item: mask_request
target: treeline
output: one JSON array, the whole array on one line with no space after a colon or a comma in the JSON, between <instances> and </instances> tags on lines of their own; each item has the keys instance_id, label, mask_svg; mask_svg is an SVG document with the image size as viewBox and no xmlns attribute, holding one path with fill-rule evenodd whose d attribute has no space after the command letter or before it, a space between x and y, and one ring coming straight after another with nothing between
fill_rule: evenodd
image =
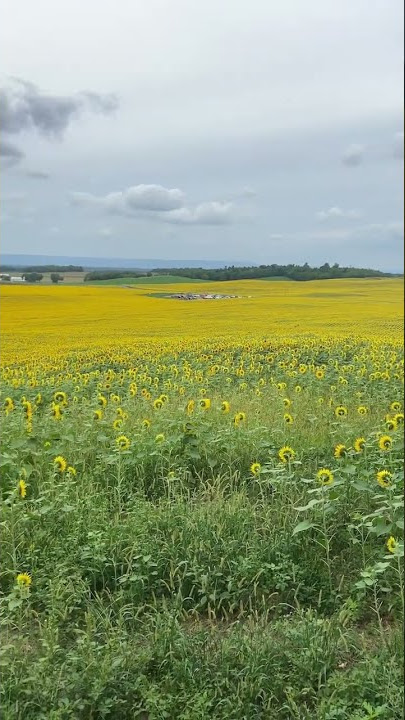
<instances>
[{"instance_id":1,"label":"treeline","mask_svg":"<svg viewBox=\"0 0 405 720\"><path fill-rule=\"evenodd\" d=\"M84 278L84 281L91 281L106 280L129 277L134 278L143 277L147 276L148 277L152 276L152 272L141 272L128 270L128 271L111 270L105 271L92 271L87 273Z\"/></svg>"},{"instance_id":2,"label":"treeline","mask_svg":"<svg viewBox=\"0 0 405 720\"><path fill-rule=\"evenodd\" d=\"M70 265L47 265L25 266L5 265L1 265L1 271L4 272L16 271L20 273L28 272L29 273L39 273L62 272L82 272L84 271L82 266Z\"/></svg>"},{"instance_id":3,"label":"treeline","mask_svg":"<svg viewBox=\"0 0 405 720\"><path fill-rule=\"evenodd\" d=\"M175 275L210 281L220 281L250 279L257 279L273 277L279 277L299 281L345 278L388 277L392 274L372 269L345 267L340 267L338 262L331 266L327 263L319 267L310 267L306 262L303 266L293 264L285 265L262 265L255 267L239 267L231 266L221 269L187 268L155 269L152 273Z\"/></svg>"}]
</instances>

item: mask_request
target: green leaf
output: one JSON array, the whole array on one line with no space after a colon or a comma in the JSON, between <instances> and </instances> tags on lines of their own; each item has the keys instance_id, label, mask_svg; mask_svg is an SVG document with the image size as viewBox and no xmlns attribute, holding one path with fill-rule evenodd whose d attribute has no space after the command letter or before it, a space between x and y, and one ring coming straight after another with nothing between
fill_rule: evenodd
<instances>
[{"instance_id":1,"label":"green leaf","mask_svg":"<svg viewBox=\"0 0 405 720\"><path fill-rule=\"evenodd\" d=\"M293 536L299 533L307 530L315 526L314 524L307 520L305 520L296 525L293 531Z\"/></svg>"},{"instance_id":2,"label":"green leaf","mask_svg":"<svg viewBox=\"0 0 405 720\"><path fill-rule=\"evenodd\" d=\"M311 499L308 503L307 505L303 506L296 507L295 509L300 512L307 510L313 507L321 502L321 500L319 499Z\"/></svg>"}]
</instances>

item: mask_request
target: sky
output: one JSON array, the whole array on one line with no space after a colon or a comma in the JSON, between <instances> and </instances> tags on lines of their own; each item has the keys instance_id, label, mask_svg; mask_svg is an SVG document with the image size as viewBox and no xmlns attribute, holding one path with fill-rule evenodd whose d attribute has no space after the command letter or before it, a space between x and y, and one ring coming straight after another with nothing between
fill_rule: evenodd
<instances>
[{"instance_id":1,"label":"sky","mask_svg":"<svg viewBox=\"0 0 405 720\"><path fill-rule=\"evenodd\" d=\"M396 271L403 268L403 102L403 9L401 0L156 0L57 0L3 0L0 39L3 72L0 78L0 224L2 253L40 254L101 257L222 260L252 263L334 263Z\"/></svg>"}]
</instances>

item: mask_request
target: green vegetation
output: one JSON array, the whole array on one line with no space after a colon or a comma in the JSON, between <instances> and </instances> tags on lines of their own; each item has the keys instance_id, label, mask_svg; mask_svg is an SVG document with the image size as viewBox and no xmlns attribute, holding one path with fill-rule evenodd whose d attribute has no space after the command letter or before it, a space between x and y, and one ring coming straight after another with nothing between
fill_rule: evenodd
<instances>
[{"instance_id":1,"label":"green vegetation","mask_svg":"<svg viewBox=\"0 0 405 720\"><path fill-rule=\"evenodd\" d=\"M22 276L26 282L30 283L34 283L39 282L44 278L43 274L38 272L26 272L22 274Z\"/></svg>"},{"instance_id":2,"label":"green vegetation","mask_svg":"<svg viewBox=\"0 0 405 720\"><path fill-rule=\"evenodd\" d=\"M156 269L153 273L182 275L192 278L197 278L208 281L220 281L250 279L269 279L273 277L303 281L327 279L375 277L386 277L391 275L377 270L346 267L340 267L338 262L331 266L327 263L317 268L311 267L306 263L301 266L293 264L285 265L263 265L252 267L230 267L219 269L190 268Z\"/></svg>"},{"instance_id":3,"label":"green vegetation","mask_svg":"<svg viewBox=\"0 0 405 720\"><path fill-rule=\"evenodd\" d=\"M199 282L198 279L191 279L184 276L168 275L153 275L151 274L147 276L128 276L116 278L109 280L104 280L92 281L91 285L132 285L143 284L147 285L162 284L171 284L188 283Z\"/></svg>"}]
</instances>

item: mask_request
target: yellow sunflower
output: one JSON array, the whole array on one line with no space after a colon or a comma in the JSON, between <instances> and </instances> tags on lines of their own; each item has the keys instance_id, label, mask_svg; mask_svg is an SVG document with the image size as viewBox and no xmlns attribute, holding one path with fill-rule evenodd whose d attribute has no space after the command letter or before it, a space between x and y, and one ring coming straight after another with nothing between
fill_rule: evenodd
<instances>
[{"instance_id":1,"label":"yellow sunflower","mask_svg":"<svg viewBox=\"0 0 405 720\"><path fill-rule=\"evenodd\" d=\"M211 404L211 400L208 398L202 398L199 402L200 407L204 410L208 410L210 408Z\"/></svg>"},{"instance_id":2,"label":"yellow sunflower","mask_svg":"<svg viewBox=\"0 0 405 720\"><path fill-rule=\"evenodd\" d=\"M21 498L25 498L27 494L27 484L24 479L20 479L18 483L18 492Z\"/></svg>"},{"instance_id":3,"label":"yellow sunflower","mask_svg":"<svg viewBox=\"0 0 405 720\"><path fill-rule=\"evenodd\" d=\"M404 423L404 414L402 413L398 413L394 416L394 420L396 421L397 426L399 425L403 425Z\"/></svg>"},{"instance_id":4,"label":"yellow sunflower","mask_svg":"<svg viewBox=\"0 0 405 720\"><path fill-rule=\"evenodd\" d=\"M68 465L66 473L71 477L75 477L77 476L77 472L75 468L73 466L69 466Z\"/></svg>"},{"instance_id":5,"label":"yellow sunflower","mask_svg":"<svg viewBox=\"0 0 405 720\"><path fill-rule=\"evenodd\" d=\"M221 409L222 413L229 413L230 409L230 403L227 401L223 401L221 405Z\"/></svg>"},{"instance_id":6,"label":"yellow sunflower","mask_svg":"<svg viewBox=\"0 0 405 720\"><path fill-rule=\"evenodd\" d=\"M340 405L336 407L334 412L336 417L346 417L348 413L346 406Z\"/></svg>"},{"instance_id":7,"label":"yellow sunflower","mask_svg":"<svg viewBox=\"0 0 405 720\"><path fill-rule=\"evenodd\" d=\"M158 398L154 401L153 405L154 409L156 409L157 410L162 408L163 406L163 401L159 398Z\"/></svg>"},{"instance_id":8,"label":"yellow sunflower","mask_svg":"<svg viewBox=\"0 0 405 720\"><path fill-rule=\"evenodd\" d=\"M354 449L357 453L361 453L365 449L366 441L364 437L359 437L357 438L356 438L353 445Z\"/></svg>"},{"instance_id":9,"label":"yellow sunflower","mask_svg":"<svg viewBox=\"0 0 405 720\"><path fill-rule=\"evenodd\" d=\"M32 584L32 580L31 576L27 573L19 573L16 578L17 585L20 587L28 587Z\"/></svg>"},{"instance_id":10,"label":"yellow sunflower","mask_svg":"<svg viewBox=\"0 0 405 720\"><path fill-rule=\"evenodd\" d=\"M6 397L4 402L4 406L6 413L7 414L15 409L15 406L13 401L12 398L8 397Z\"/></svg>"},{"instance_id":11,"label":"yellow sunflower","mask_svg":"<svg viewBox=\"0 0 405 720\"><path fill-rule=\"evenodd\" d=\"M279 450L278 455L279 459L284 463L286 463L293 460L295 456L295 452L291 447L287 446L284 446Z\"/></svg>"},{"instance_id":12,"label":"yellow sunflower","mask_svg":"<svg viewBox=\"0 0 405 720\"><path fill-rule=\"evenodd\" d=\"M67 467L67 463L66 459L62 456L58 456L54 458L53 462L54 468L56 472L63 473L65 472Z\"/></svg>"},{"instance_id":13,"label":"yellow sunflower","mask_svg":"<svg viewBox=\"0 0 405 720\"><path fill-rule=\"evenodd\" d=\"M113 428L114 430L118 430L122 427L123 423L123 422L122 418L116 418L113 423Z\"/></svg>"},{"instance_id":14,"label":"yellow sunflower","mask_svg":"<svg viewBox=\"0 0 405 720\"><path fill-rule=\"evenodd\" d=\"M98 409L94 411L93 415L93 419L96 420L101 420L103 417L103 411L100 409Z\"/></svg>"},{"instance_id":15,"label":"yellow sunflower","mask_svg":"<svg viewBox=\"0 0 405 720\"><path fill-rule=\"evenodd\" d=\"M294 420L292 416L288 413L285 413L283 417L284 417L284 422L288 425L289 425L293 424Z\"/></svg>"},{"instance_id":16,"label":"yellow sunflower","mask_svg":"<svg viewBox=\"0 0 405 720\"><path fill-rule=\"evenodd\" d=\"M255 476L259 475L259 474L261 470L261 464L257 462L255 462L250 466L250 470L253 475Z\"/></svg>"},{"instance_id":17,"label":"yellow sunflower","mask_svg":"<svg viewBox=\"0 0 405 720\"><path fill-rule=\"evenodd\" d=\"M347 447L343 444L339 444L335 447L334 452L334 456L337 460L338 459L346 457L348 452Z\"/></svg>"},{"instance_id":18,"label":"yellow sunflower","mask_svg":"<svg viewBox=\"0 0 405 720\"><path fill-rule=\"evenodd\" d=\"M397 401L393 401L390 406L390 410L394 412L399 412L401 409L401 403Z\"/></svg>"},{"instance_id":19,"label":"yellow sunflower","mask_svg":"<svg viewBox=\"0 0 405 720\"><path fill-rule=\"evenodd\" d=\"M129 438L124 435L120 435L120 436L116 438L116 443L120 451L125 451L129 449L131 444Z\"/></svg>"},{"instance_id":20,"label":"yellow sunflower","mask_svg":"<svg viewBox=\"0 0 405 720\"><path fill-rule=\"evenodd\" d=\"M391 535L388 539L386 544L387 548L390 553L394 553L397 547L398 543L396 539L392 536Z\"/></svg>"},{"instance_id":21,"label":"yellow sunflower","mask_svg":"<svg viewBox=\"0 0 405 720\"><path fill-rule=\"evenodd\" d=\"M382 435L380 438L378 443L380 450L387 452L387 451L391 450L392 445L392 441L393 442L391 437L387 435Z\"/></svg>"},{"instance_id":22,"label":"yellow sunflower","mask_svg":"<svg viewBox=\"0 0 405 720\"><path fill-rule=\"evenodd\" d=\"M98 396L98 403L101 407L105 408L107 404L107 399L104 395L100 394Z\"/></svg>"},{"instance_id":23,"label":"yellow sunflower","mask_svg":"<svg viewBox=\"0 0 405 720\"><path fill-rule=\"evenodd\" d=\"M158 443L160 443L164 441L165 439L165 435L162 433L156 435L155 440Z\"/></svg>"},{"instance_id":24,"label":"yellow sunflower","mask_svg":"<svg viewBox=\"0 0 405 720\"><path fill-rule=\"evenodd\" d=\"M362 405L357 408L357 410L358 414L363 416L367 414L368 414L369 411L367 407L363 405Z\"/></svg>"},{"instance_id":25,"label":"yellow sunflower","mask_svg":"<svg viewBox=\"0 0 405 720\"><path fill-rule=\"evenodd\" d=\"M333 474L330 469L325 468L321 468L317 473L317 478L320 484L324 486L326 486L330 485L334 482L334 478Z\"/></svg>"},{"instance_id":26,"label":"yellow sunflower","mask_svg":"<svg viewBox=\"0 0 405 720\"><path fill-rule=\"evenodd\" d=\"M142 422L142 427L146 429L148 429L150 427L151 423L149 419L144 419Z\"/></svg>"},{"instance_id":27,"label":"yellow sunflower","mask_svg":"<svg viewBox=\"0 0 405 720\"><path fill-rule=\"evenodd\" d=\"M54 402L59 404L60 403L66 405L67 403L67 396L66 392L62 391L56 391L53 396Z\"/></svg>"},{"instance_id":28,"label":"yellow sunflower","mask_svg":"<svg viewBox=\"0 0 405 720\"><path fill-rule=\"evenodd\" d=\"M194 411L195 403L196 402L192 399L188 401L186 408L187 414L191 415Z\"/></svg>"},{"instance_id":29,"label":"yellow sunflower","mask_svg":"<svg viewBox=\"0 0 405 720\"><path fill-rule=\"evenodd\" d=\"M291 400L288 398L284 398L283 400L283 404L285 408L289 408L291 405Z\"/></svg>"},{"instance_id":30,"label":"yellow sunflower","mask_svg":"<svg viewBox=\"0 0 405 720\"><path fill-rule=\"evenodd\" d=\"M377 473L377 481L379 485L383 488L387 488L391 486L392 473L386 470L382 470L378 472Z\"/></svg>"}]
</instances>

